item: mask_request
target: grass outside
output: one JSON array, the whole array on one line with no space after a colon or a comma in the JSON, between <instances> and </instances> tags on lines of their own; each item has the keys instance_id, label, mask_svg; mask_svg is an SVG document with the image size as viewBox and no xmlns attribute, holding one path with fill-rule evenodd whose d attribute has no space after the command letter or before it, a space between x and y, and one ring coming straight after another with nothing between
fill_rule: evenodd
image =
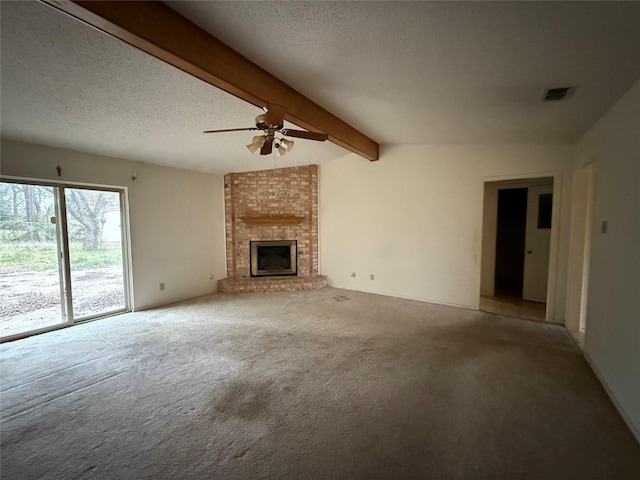
<instances>
[{"instance_id":1,"label":"grass outside","mask_svg":"<svg viewBox=\"0 0 640 480\"><path fill-rule=\"evenodd\" d=\"M0 242L0 274L34 271L58 270L56 243L42 242L29 243L25 242L17 243L10 243ZM95 268L122 264L122 251L119 243L107 244L100 250L92 251L82 251L82 243L70 243L70 258L73 269Z\"/></svg>"}]
</instances>

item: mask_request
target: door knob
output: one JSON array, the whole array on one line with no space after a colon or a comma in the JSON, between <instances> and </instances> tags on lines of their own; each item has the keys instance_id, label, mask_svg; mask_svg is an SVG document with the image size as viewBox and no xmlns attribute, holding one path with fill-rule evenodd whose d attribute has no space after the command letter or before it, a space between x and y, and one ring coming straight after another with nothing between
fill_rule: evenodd
<instances>
[{"instance_id":1,"label":"door knob","mask_svg":"<svg viewBox=\"0 0 640 480\"><path fill-rule=\"evenodd\" d=\"M526 252L527 254L531 254L534 252L531 250L527 250Z\"/></svg>"}]
</instances>

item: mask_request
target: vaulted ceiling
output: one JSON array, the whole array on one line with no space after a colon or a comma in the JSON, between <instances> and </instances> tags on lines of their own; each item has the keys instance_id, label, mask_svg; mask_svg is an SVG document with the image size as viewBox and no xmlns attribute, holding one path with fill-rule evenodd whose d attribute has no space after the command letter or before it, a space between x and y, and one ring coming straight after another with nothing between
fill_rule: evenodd
<instances>
[{"instance_id":1,"label":"vaulted ceiling","mask_svg":"<svg viewBox=\"0 0 640 480\"><path fill-rule=\"evenodd\" d=\"M210 2L165 2L167 5L290 86L380 144L467 143L573 143L640 78L640 2ZM217 173L327 162L349 152L336 144L297 140L294 149L284 157L251 155L244 146L251 141L252 131L204 135L202 130L251 126L260 109L39 2L1 2L1 132L4 137L141 161ZM541 102L546 88L578 86L571 100Z\"/></svg>"}]
</instances>

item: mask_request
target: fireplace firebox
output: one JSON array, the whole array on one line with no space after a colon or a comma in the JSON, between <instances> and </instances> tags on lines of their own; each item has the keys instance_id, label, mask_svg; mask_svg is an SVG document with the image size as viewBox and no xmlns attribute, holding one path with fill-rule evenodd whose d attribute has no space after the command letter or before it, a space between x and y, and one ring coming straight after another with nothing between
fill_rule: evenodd
<instances>
[{"instance_id":1,"label":"fireplace firebox","mask_svg":"<svg viewBox=\"0 0 640 480\"><path fill-rule=\"evenodd\" d=\"M250 255L251 277L266 276L297 275L297 240L279 240L277 241L250 241Z\"/></svg>"}]
</instances>

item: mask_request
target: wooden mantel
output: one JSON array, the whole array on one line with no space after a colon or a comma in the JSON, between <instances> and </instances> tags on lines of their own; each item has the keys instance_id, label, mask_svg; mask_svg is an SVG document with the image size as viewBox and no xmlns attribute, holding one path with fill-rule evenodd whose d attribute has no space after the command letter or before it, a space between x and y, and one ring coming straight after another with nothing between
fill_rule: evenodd
<instances>
[{"instance_id":1,"label":"wooden mantel","mask_svg":"<svg viewBox=\"0 0 640 480\"><path fill-rule=\"evenodd\" d=\"M272 226L289 225L296 225L302 223L306 217L304 216L240 216L239 219L247 225L252 226L263 226L268 225Z\"/></svg>"}]
</instances>

